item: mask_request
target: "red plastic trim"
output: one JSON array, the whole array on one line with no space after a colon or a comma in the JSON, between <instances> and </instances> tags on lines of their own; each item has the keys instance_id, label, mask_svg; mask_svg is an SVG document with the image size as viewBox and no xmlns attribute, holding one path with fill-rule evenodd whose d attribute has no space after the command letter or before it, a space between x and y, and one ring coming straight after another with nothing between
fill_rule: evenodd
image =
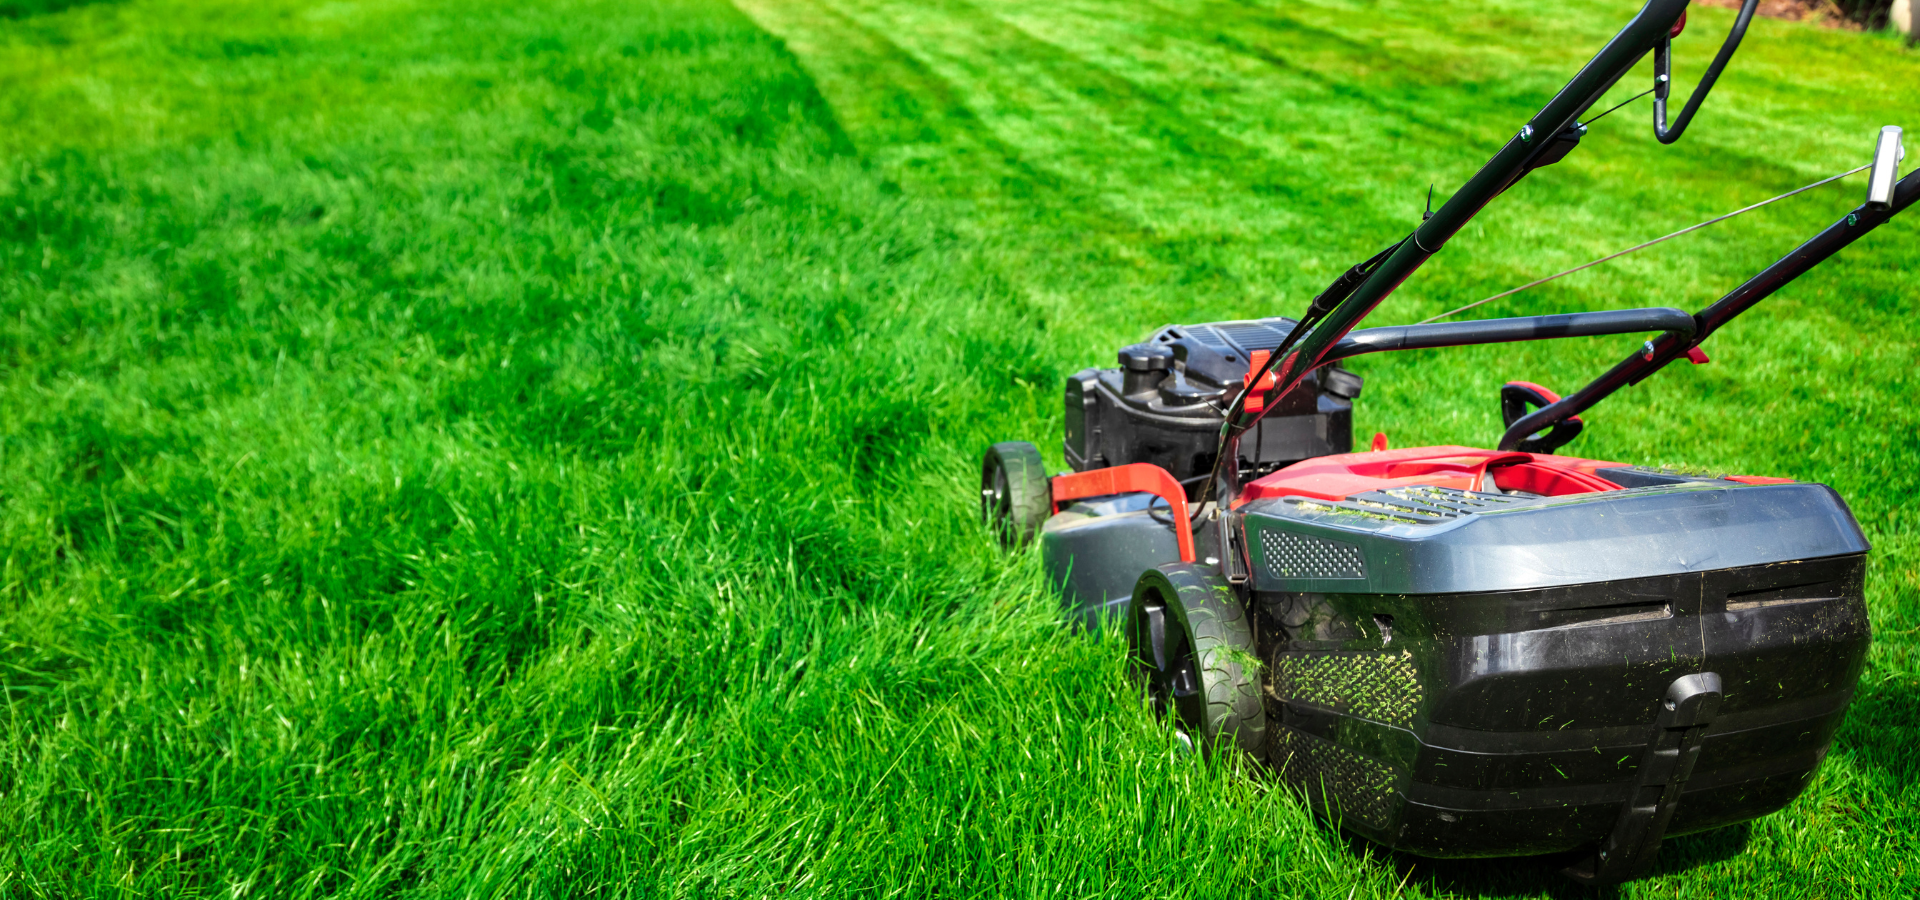
<instances>
[{"instance_id":1,"label":"red plastic trim","mask_svg":"<svg viewBox=\"0 0 1920 900\"><path fill-rule=\"evenodd\" d=\"M1171 473L1160 467L1145 462L1059 475L1051 479L1053 511L1057 513L1062 503L1084 498L1136 492L1146 492L1168 501L1181 561L1190 563L1196 561L1191 530L1185 523L1189 522L1188 506L1184 489Z\"/></svg>"},{"instance_id":2,"label":"red plastic trim","mask_svg":"<svg viewBox=\"0 0 1920 900\"><path fill-rule=\"evenodd\" d=\"M1536 461L1501 465L1497 461L1488 473L1494 485L1503 490L1520 490L1547 496L1563 496L1573 494L1621 490L1621 486L1594 474L1576 469L1542 464Z\"/></svg>"},{"instance_id":3,"label":"red plastic trim","mask_svg":"<svg viewBox=\"0 0 1920 900\"><path fill-rule=\"evenodd\" d=\"M1563 398L1555 392L1539 384L1525 381L1513 381L1506 384L1529 388L1544 397L1549 404L1558 402Z\"/></svg>"},{"instance_id":4,"label":"red plastic trim","mask_svg":"<svg viewBox=\"0 0 1920 900\"><path fill-rule=\"evenodd\" d=\"M1266 364L1270 356L1270 350L1253 350L1251 355L1249 372L1243 377L1243 383L1246 387L1247 398L1243 408L1246 413L1261 413L1265 408L1266 393L1277 385L1277 376L1271 371L1265 372L1256 383L1252 376L1253 372L1261 370Z\"/></svg>"},{"instance_id":5,"label":"red plastic trim","mask_svg":"<svg viewBox=\"0 0 1920 900\"><path fill-rule=\"evenodd\" d=\"M1553 496L1620 490L1620 486L1595 473L1597 469L1622 466L1618 463L1542 454L1497 451L1457 446L1439 446L1327 456L1304 461L1246 484L1237 504L1287 496L1338 501L1366 491L1414 485L1427 485L1468 490L1518 489Z\"/></svg>"},{"instance_id":6,"label":"red plastic trim","mask_svg":"<svg viewBox=\"0 0 1920 900\"><path fill-rule=\"evenodd\" d=\"M1696 346L1688 349L1686 353L1686 357L1691 363L1696 365L1709 363L1710 359L1706 353L1701 347Z\"/></svg>"},{"instance_id":7,"label":"red plastic trim","mask_svg":"<svg viewBox=\"0 0 1920 900\"><path fill-rule=\"evenodd\" d=\"M1494 468L1533 462L1532 454L1513 452L1501 453L1497 452L1476 460L1443 459L1427 460L1413 460L1392 464L1387 468L1386 475L1390 478L1404 478L1420 476L1446 476L1463 477L1467 479L1467 490L1481 491L1486 490L1485 483L1488 471Z\"/></svg>"},{"instance_id":8,"label":"red plastic trim","mask_svg":"<svg viewBox=\"0 0 1920 900\"><path fill-rule=\"evenodd\" d=\"M1726 480L1749 485L1764 485L1797 483L1794 479L1764 476L1728 475Z\"/></svg>"}]
</instances>

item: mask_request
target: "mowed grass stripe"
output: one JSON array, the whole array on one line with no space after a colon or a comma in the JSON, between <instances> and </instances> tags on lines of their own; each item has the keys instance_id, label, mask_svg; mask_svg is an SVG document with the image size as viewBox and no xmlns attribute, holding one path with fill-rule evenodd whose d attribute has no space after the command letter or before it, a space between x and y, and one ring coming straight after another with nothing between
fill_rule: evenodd
<instances>
[{"instance_id":1,"label":"mowed grass stripe","mask_svg":"<svg viewBox=\"0 0 1920 900\"><path fill-rule=\"evenodd\" d=\"M907 7L872 4L858 12L909 46L925 63L953 85L970 108L1026 160L1084 188L1108 214L1175 241L1194 235L1288 230L1300 226L1290 209L1267 198L1259 188L1282 175L1267 152L1236 140L1112 70L1091 63L1062 46L1039 39L978 5L953 3Z\"/></svg>"},{"instance_id":2,"label":"mowed grass stripe","mask_svg":"<svg viewBox=\"0 0 1920 900\"><path fill-rule=\"evenodd\" d=\"M933 64L908 51L911 41L892 42L839 9L814 4L750 3L745 8L799 48L842 48L805 57L810 71L834 93L836 114L887 175L920 196L960 203L967 212L955 224L1010 262L1004 269L1045 271L1062 266L1078 268L1081 279L1136 281L1133 272L1115 272L1105 264L1118 260L1149 279L1164 278L1180 283L1214 282L1228 277L1216 259L1218 242L1207 236L1203 245L1176 231L1170 235L1136 216L1123 215L1104 202L1100 185L1023 152L1012 136L998 132L990 120L960 101L963 92L935 72ZM1070 297L1050 285L1028 278L1021 287L1028 299L1049 310L1055 340L1073 345L1066 353L1098 352L1106 337L1088 338L1079 333L1084 322Z\"/></svg>"},{"instance_id":3,"label":"mowed grass stripe","mask_svg":"<svg viewBox=\"0 0 1920 900\"><path fill-rule=\"evenodd\" d=\"M1410 226L1425 199L1421 184L1438 184L1437 203L1476 169L1491 151L1560 84L1544 78L1568 72L1585 60L1572 52L1603 42L1617 21L1592 10L1540 20L1465 15L1447 28L1489 39L1439 41L1429 18L1404 9L1382 9L1366 16L1304 4L1278 9L1236 4L1215 4L1200 17L1142 5L1145 21L1137 21L1096 3L1067 13L1001 6L1001 12L1166 94L1183 114L1203 121L1232 123L1234 133L1255 146L1279 148L1280 174L1257 187L1302 207L1340 204L1343 212L1275 233L1244 248L1246 255L1277 254L1299 266L1299 250L1328 252L1352 241L1351 254L1363 254L1365 242ZM1461 253L1449 255L1390 311L1397 315L1415 298L1473 299L1546 273L1539 266L1571 266L1708 214L1662 196L1648 199L1634 219L1617 215L1617 193L1587 173L1596 148L1588 146L1577 163L1552 172L1554 187L1493 208L1494 225L1476 224ZM1588 277L1622 293L1642 293L1647 285L1673 286L1676 258L1651 262L1632 259ZM1629 120L1623 117L1589 143L1609 157L1623 157L1617 140ZM1301 288L1314 291L1334 274L1329 263L1305 267L1316 278ZM1657 157L1634 141L1632 165L1643 166ZM1741 169L1759 176L1768 163L1743 155ZM1683 178L1702 175L1698 165L1660 175ZM1583 208L1597 200L1613 208L1598 216ZM1798 184L1790 174L1759 183ZM1374 20L1384 18L1399 28L1379 29ZM1449 276L1465 268L1473 281ZM1622 272L1647 276L1623 283ZM1622 100L1639 88L1616 90Z\"/></svg>"},{"instance_id":4,"label":"mowed grass stripe","mask_svg":"<svg viewBox=\"0 0 1920 900\"><path fill-rule=\"evenodd\" d=\"M1030 565L1008 563L973 523L968 482L979 442L1051 413L1056 377L1035 311L950 223L865 171L789 56L725 6L431 4L277 56L289 74L367 98L326 109L332 128L309 128L314 108L269 91L223 136L220 107L166 79L144 101L166 128L68 146L52 128L10 156L8 203L5 657L8 736L0 753L0 890L31 895L759 894L858 890L1144 892L1308 885L1386 891L1392 873L1348 867L1338 839L1286 797L1185 755L1129 700L1115 645L1065 638ZM226 57L194 54L254 32L157 2L28 22L9 35L61 73L96 49L59 50L104 29L193 82L227 71ZM1262 837L1242 862L1196 870L1188 842L1218 845L1250 828ZM61 85L22 82L22 115L57 117ZM431 57L461 75L444 82L380 84Z\"/></svg>"}]
</instances>

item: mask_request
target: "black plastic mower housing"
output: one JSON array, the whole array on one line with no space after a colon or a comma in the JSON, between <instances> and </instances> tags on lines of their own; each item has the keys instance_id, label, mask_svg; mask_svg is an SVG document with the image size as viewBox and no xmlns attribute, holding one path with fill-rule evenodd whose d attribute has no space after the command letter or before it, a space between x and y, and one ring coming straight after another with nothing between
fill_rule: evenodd
<instances>
[{"instance_id":1,"label":"black plastic mower housing","mask_svg":"<svg viewBox=\"0 0 1920 900\"><path fill-rule=\"evenodd\" d=\"M1250 599L1271 628L1262 651L1268 662L1269 758L1292 782L1339 808L1344 826L1399 849L1439 857L1558 852L1595 844L1609 835L1654 757L1656 723L1670 684L1695 672L1718 675L1721 697L1665 831L1677 835L1749 819L1779 809L1796 797L1815 773L1853 696L1870 638L1863 593L1867 542L1839 497L1823 485L1696 482L1559 498L1511 498L1440 524L1410 524L1317 509L1289 498L1250 503L1243 521L1251 565Z\"/></svg>"},{"instance_id":2,"label":"black plastic mower housing","mask_svg":"<svg viewBox=\"0 0 1920 900\"><path fill-rule=\"evenodd\" d=\"M1782 808L1801 792L1817 770L1854 692L1870 638L1862 591L1868 543L1841 499L1823 484L1752 484L1622 468L1609 474L1640 487L1554 498L1423 488L1445 512L1416 523L1360 504L1340 506L1292 496L1254 500L1232 515L1231 543L1243 547L1247 578L1238 590L1255 616L1268 714L1267 761L1350 830L1398 849L1438 858L1530 854L1590 848L1616 831L1622 810L1649 779L1664 788L1659 719L1669 688L1684 677L1713 672L1721 686L1717 712L1697 735L1698 756L1666 809L1665 834L1680 834L1745 820ZM1132 494L1073 503L1043 527L1044 560L1075 616L1090 625L1125 608L1127 587L1142 570L1178 559L1164 508L1148 495ZM1199 553L1211 559L1231 553L1203 525Z\"/></svg>"}]
</instances>

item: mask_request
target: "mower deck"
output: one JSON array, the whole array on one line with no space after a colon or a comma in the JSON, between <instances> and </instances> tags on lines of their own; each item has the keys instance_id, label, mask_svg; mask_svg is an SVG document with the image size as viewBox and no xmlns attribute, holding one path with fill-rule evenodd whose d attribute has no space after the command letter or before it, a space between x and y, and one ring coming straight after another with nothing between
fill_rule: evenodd
<instances>
[{"instance_id":1,"label":"mower deck","mask_svg":"<svg viewBox=\"0 0 1920 900\"><path fill-rule=\"evenodd\" d=\"M1569 457L1446 446L1328 456L1296 464L1246 484L1234 528L1208 528L1212 507L1201 509L1197 553L1237 574L1249 611L1267 725L1263 755L1284 777L1339 814L1343 826L1391 846L1432 857L1571 851L1606 839L1637 793L1654 793L1643 813L1668 817L1667 835L1700 830L1769 813L1795 798L1815 771L1851 698L1869 640L1862 588L1868 544L1838 496L1824 486L1777 479L1694 477ZM1122 609L1138 571L1179 562L1170 515L1153 493L1135 492L1072 502L1042 528L1043 557L1079 619L1090 626ZM1716 709L1695 710L1692 724L1677 729L1660 721L1672 685L1701 671L1717 677ZM1672 745L1690 739L1686 768Z\"/></svg>"}]
</instances>

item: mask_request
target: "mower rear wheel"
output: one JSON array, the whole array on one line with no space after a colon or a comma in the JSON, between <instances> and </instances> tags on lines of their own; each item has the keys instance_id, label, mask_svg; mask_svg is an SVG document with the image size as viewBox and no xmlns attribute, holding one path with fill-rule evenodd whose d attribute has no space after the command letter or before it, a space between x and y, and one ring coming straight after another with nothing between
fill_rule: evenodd
<instances>
[{"instance_id":1,"label":"mower rear wheel","mask_svg":"<svg viewBox=\"0 0 1920 900\"><path fill-rule=\"evenodd\" d=\"M1032 539L1051 512L1051 494L1038 449L1032 443L1015 441L998 443L989 448L983 461L981 480L981 508L983 520L1008 549L1023 545Z\"/></svg>"},{"instance_id":2,"label":"mower rear wheel","mask_svg":"<svg viewBox=\"0 0 1920 900\"><path fill-rule=\"evenodd\" d=\"M1229 584L1215 572L1193 564L1171 563L1146 571L1137 582L1130 600L1126 624L1135 673L1144 683L1146 696L1159 714L1172 716L1179 728L1208 747L1233 746L1258 758L1264 751L1268 724L1258 684L1258 669L1249 617Z\"/></svg>"}]
</instances>

